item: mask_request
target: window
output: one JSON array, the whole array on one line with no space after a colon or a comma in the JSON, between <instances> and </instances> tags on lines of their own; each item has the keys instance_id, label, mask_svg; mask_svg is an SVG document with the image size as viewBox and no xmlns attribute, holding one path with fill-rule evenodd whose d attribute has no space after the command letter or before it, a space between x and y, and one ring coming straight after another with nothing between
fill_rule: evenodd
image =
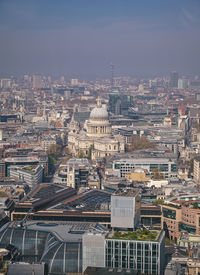
<instances>
[{"instance_id":1,"label":"window","mask_svg":"<svg viewBox=\"0 0 200 275\"><path fill-rule=\"evenodd\" d=\"M171 164L171 170L172 172L176 172L177 170L176 164Z\"/></svg>"},{"instance_id":2,"label":"window","mask_svg":"<svg viewBox=\"0 0 200 275\"><path fill-rule=\"evenodd\" d=\"M183 223L179 222L179 231L187 231L187 232L192 234L196 234L196 227L195 226L187 225Z\"/></svg>"},{"instance_id":3,"label":"window","mask_svg":"<svg viewBox=\"0 0 200 275\"><path fill-rule=\"evenodd\" d=\"M120 168L120 164L116 163L114 167L116 167L114 168L119 170Z\"/></svg>"},{"instance_id":4,"label":"window","mask_svg":"<svg viewBox=\"0 0 200 275\"><path fill-rule=\"evenodd\" d=\"M166 209L168 208L163 208L163 216L170 219L176 219L176 210Z\"/></svg>"}]
</instances>

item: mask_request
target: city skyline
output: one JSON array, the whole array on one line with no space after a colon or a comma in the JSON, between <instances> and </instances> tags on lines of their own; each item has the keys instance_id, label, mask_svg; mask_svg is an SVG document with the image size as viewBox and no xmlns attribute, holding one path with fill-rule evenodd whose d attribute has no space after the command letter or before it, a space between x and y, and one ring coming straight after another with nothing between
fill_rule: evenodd
<instances>
[{"instance_id":1,"label":"city skyline","mask_svg":"<svg viewBox=\"0 0 200 275\"><path fill-rule=\"evenodd\" d=\"M200 75L199 48L200 44L199 31L200 16L199 1L163 1L154 0L150 2L144 1L92 1L88 0L84 1L24 1L0 1L0 33L1 37L0 56L1 64L0 75L20 75L24 73L34 73L56 75L64 75L70 77L93 79L99 77L109 78L110 63L115 64L115 76L121 76L150 77L168 75L170 71L177 71L186 76Z\"/></svg>"}]
</instances>

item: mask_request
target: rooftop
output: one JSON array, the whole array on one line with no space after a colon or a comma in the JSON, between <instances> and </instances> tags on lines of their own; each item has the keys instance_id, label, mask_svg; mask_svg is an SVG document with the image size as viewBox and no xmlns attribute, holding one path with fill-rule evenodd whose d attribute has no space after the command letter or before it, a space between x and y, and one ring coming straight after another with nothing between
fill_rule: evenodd
<instances>
[{"instance_id":1,"label":"rooftop","mask_svg":"<svg viewBox=\"0 0 200 275\"><path fill-rule=\"evenodd\" d=\"M42 222L44 221L40 222L27 222L26 225L26 229L37 231L50 232L54 234L60 241L71 242L77 241L81 240L82 236L82 234L96 226L94 222L94 224L90 223L67 222L58 223L46 222Z\"/></svg>"},{"instance_id":2,"label":"rooftop","mask_svg":"<svg viewBox=\"0 0 200 275\"><path fill-rule=\"evenodd\" d=\"M68 210L87 211L98 211L102 210L104 211L109 210L109 207L111 199L111 194L105 191L99 190L90 190L83 193L73 196L61 203L56 205L55 208L53 205L52 209L61 210Z\"/></svg>"},{"instance_id":3,"label":"rooftop","mask_svg":"<svg viewBox=\"0 0 200 275\"><path fill-rule=\"evenodd\" d=\"M32 164L32 162L36 163L40 161L36 158L34 157L12 157L14 158L9 157L11 158L7 158L6 157L5 162L13 162L17 163L26 162L26 163L31 162Z\"/></svg>"},{"instance_id":4,"label":"rooftop","mask_svg":"<svg viewBox=\"0 0 200 275\"><path fill-rule=\"evenodd\" d=\"M139 190L137 189L127 188L121 189L121 188L117 190L114 195L119 196L130 197L134 197L138 194Z\"/></svg>"},{"instance_id":5,"label":"rooftop","mask_svg":"<svg viewBox=\"0 0 200 275\"><path fill-rule=\"evenodd\" d=\"M139 229L136 231L131 232L121 231L117 231L113 233L114 232L109 233L108 238L111 239L117 239L130 240L147 241L157 241L159 238L161 231L150 231L146 229L142 230L143 229Z\"/></svg>"}]
</instances>

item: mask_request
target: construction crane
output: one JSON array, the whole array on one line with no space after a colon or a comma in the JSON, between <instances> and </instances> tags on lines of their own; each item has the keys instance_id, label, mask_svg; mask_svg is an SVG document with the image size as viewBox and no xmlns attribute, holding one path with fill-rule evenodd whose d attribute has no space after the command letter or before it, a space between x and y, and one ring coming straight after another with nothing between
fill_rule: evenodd
<instances>
[{"instance_id":1,"label":"construction crane","mask_svg":"<svg viewBox=\"0 0 200 275\"><path fill-rule=\"evenodd\" d=\"M18 226L20 227L24 227L24 225L31 214L34 210L34 208L31 208L27 213L23 219L22 222L21 220Z\"/></svg>"}]
</instances>

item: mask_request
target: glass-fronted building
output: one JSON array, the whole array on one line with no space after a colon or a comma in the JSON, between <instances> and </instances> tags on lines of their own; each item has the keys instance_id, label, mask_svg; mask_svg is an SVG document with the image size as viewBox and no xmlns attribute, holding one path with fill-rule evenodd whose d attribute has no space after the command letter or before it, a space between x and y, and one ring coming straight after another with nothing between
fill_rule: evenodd
<instances>
[{"instance_id":1,"label":"glass-fronted building","mask_svg":"<svg viewBox=\"0 0 200 275\"><path fill-rule=\"evenodd\" d=\"M148 239L143 240L139 238L133 239L124 238L122 232L122 237L116 238L108 233L103 234L91 232L83 236L83 273L87 266L98 267L105 267L110 269L125 270L128 272L134 271L140 274L158 274L156 275L164 274L164 268L165 246L164 242L165 238L165 234L164 231L156 231L152 234L156 234L156 238L154 240ZM135 232L130 233L134 234Z\"/></svg>"},{"instance_id":2,"label":"glass-fronted building","mask_svg":"<svg viewBox=\"0 0 200 275\"><path fill-rule=\"evenodd\" d=\"M164 174L165 178L169 178L169 177L177 172L177 167L176 162L170 159L164 158L144 158L146 159L140 158L141 159L134 158L136 159L128 159L114 160L113 163L113 170L116 174L117 175L121 177L125 177L126 174L130 173L132 169L139 167L145 169L151 174L156 170L160 171Z\"/></svg>"},{"instance_id":3,"label":"glass-fronted building","mask_svg":"<svg viewBox=\"0 0 200 275\"><path fill-rule=\"evenodd\" d=\"M119 240L113 239L106 239L106 267L111 268L123 269L130 270L134 270L140 273L145 274L163 274L163 260L164 238L164 232L163 234L161 242L143 241L124 240L118 239Z\"/></svg>"}]
</instances>

